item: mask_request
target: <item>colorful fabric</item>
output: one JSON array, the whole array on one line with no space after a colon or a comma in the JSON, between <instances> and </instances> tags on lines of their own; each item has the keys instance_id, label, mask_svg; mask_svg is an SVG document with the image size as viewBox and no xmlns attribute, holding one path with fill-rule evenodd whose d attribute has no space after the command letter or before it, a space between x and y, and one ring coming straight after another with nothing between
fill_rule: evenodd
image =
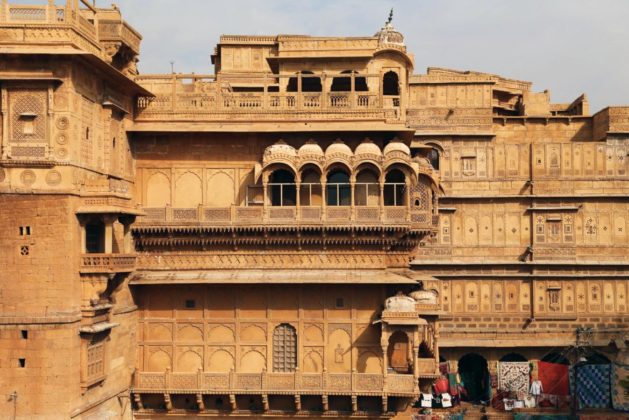
<instances>
[{"instance_id":1,"label":"colorful fabric","mask_svg":"<svg viewBox=\"0 0 629 420\"><path fill-rule=\"evenodd\" d=\"M514 420L568 420L571 418L566 415L554 415L550 414L546 415L538 415L522 413L515 413L514 416Z\"/></svg>"},{"instance_id":2,"label":"colorful fabric","mask_svg":"<svg viewBox=\"0 0 629 420\"><path fill-rule=\"evenodd\" d=\"M449 388L450 394L454 396L454 395L458 395L458 387L459 389L457 378L457 374L451 374L448 374Z\"/></svg>"},{"instance_id":3,"label":"colorful fabric","mask_svg":"<svg viewBox=\"0 0 629 420\"><path fill-rule=\"evenodd\" d=\"M447 362L440 362L439 364L439 368L440 374L444 375L448 375L449 371L449 363Z\"/></svg>"},{"instance_id":4,"label":"colorful fabric","mask_svg":"<svg viewBox=\"0 0 629 420\"><path fill-rule=\"evenodd\" d=\"M579 408L609 408L611 405L611 398L610 379L611 365L586 365L576 368L576 374L577 395L579 403Z\"/></svg>"},{"instance_id":5,"label":"colorful fabric","mask_svg":"<svg viewBox=\"0 0 629 420\"><path fill-rule=\"evenodd\" d=\"M529 389L529 375L530 369L529 362L498 362L498 389L510 391L522 391L527 393Z\"/></svg>"},{"instance_id":6,"label":"colorful fabric","mask_svg":"<svg viewBox=\"0 0 629 420\"><path fill-rule=\"evenodd\" d=\"M559 364L540 361L538 364L538 375L539 379L542 383L543 391L545 393L557 395L570 395L569 386L569 375L568 373L569 369L568 365Z\"/></svg>"},{"instance_id":7,"label":"colorful fabric","mask_svg":"<svg viewBox=\"0 0 629 420\"><path fill-rule=\"evenodd\" d=\"M629 411L629 365L614 364L612 369L611 378L612 405L615 410L622 411Z\"/></svg>"}]
</instances>

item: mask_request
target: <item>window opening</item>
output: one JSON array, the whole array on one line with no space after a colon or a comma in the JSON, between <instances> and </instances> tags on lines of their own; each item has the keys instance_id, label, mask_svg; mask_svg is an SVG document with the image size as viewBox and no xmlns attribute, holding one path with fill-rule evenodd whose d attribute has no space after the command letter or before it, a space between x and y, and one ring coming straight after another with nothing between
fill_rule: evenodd
<instances>
[{"instance_id":1,"label":"window opening","mask_svg":"<svg viewBox=\"0 0 629 420\"><path fill-rule=\"evenodd\" d=\"M384 206L404 206L406 199L406 190L405 175L400 170L394 169L385 174L384 195ZM416 205L419 206L418 199Z\"/></svg>"},{"instance_id":2,"label":"window opening","mask_svg":"<svg viewBox=\"0 0 629 420\"><path fill-rule=\"evenodd\" d=\"M351 203L351 188L349 180L349 175L343 171L337 170L330 173L327 178L326 193L326 201L328 206L349 206Z\"/></svg>"},{"instance_id":3,"label":"window opening","mask_svg":"<svg viewBox=\"0 0 629 420\"><path fill-rule=\"evenodd\" d=\"M296 206L296 187L294 175L288 170L281 169L275 171L271 174L269 186L271 197L271 206Z\"/></svg>"},{"instance_id":4,"label":"window opening","mask_svg":"<svg viewBox=\"0 0 629 420\"><path fill-rule=\"evenodd\" d=\"M18 359L19 363L19 367L21 368L25 368L26 364L26 362L25 358L20 358Z\"/></svg>"},{"instance_id":5,"label":"window opening","mask_svg":"<svg viewBox=\"0 0 629 420\"><path fill-rule=\"evenodd\" d=\"M295 328L288 324L280 324L275 329L273 335L273 372L295 372L297 358L296 356L297 342Z\"/></svg>"},{"instance_id":6,"label":"window opening","mask_svg":"<svg viewBox=\"0 0 629 420\"><path fill-rule=\"evenodd\" d=\"M86 253L103 253L104 249L105 229L104 224L100 223L94 223L85 225L85 234Z\"/></svg>"},{"instance_id":7,"label":"window opening","mask_svg":"<svg viewBox=\"0 0 629 420\"><path fill-rule=\"evenodd\" d=\"M185 301L185 308L190 309L191 309L195 308L196 304L195 300L189 299Z\"/></svg>"}]
</instances>

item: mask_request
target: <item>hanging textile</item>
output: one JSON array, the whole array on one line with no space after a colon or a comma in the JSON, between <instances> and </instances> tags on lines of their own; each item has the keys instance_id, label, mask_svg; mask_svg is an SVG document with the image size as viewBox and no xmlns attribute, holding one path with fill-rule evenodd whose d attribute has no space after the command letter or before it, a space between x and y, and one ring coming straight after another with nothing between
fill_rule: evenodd
<instances>
[{"instance_id":1,"label":"hanging textile","mask_svg":"<svg viewBox=\"0 0 629 420\"><path fill-rule=\"evenodd\" d=\"M523 391L527 393L529 389L529 375L530 369L529 362L498 362L498 389L509 391Z\"/></svg>"},{"instance_id":2,"label":"hanging textile","mask_svg":"<svg viewBox=\"0 0 629 420\"><path fill-rule=\"evenodd\" d=\"M440 374L444 375L448 375L449 371L449 363L447 362L440 362L439 365L439 370Z\"/></svg>"},{"instance_id":3,"label":"hanging textile","mask_svg":"<svg viewBox=\"0 0 629 420\"><path fill-rule=\"evenodd\" d=\"M579 408L607 408L611 406L610 374L611 370L611 365L586 365L576 368L576 375L577 393L579 404Z\"/></svg>"},{"instance_id":4,"label":"hanging textile","mask_svg":"<svg viewBox=\"0 0 629 420\"><path fill-rule=\"evenodd\" d=\"M611 380L612 404L614 409L620 411L629 411L629 365L613 364Z\"/></svg>"},{"instance_id":5,"label":"hanging textile","mask_svg":"<svg viewBox=\"0 0 629 420\"><path fill-rule=\"evenodd\" d=\"M568 365L559 364L540 361L538 364L538 376L540 381L542 382L543 392L548 394L561 395L570 395L569 384L569 377L568 373L569 369Z\"/></svg>"}]
</instances>

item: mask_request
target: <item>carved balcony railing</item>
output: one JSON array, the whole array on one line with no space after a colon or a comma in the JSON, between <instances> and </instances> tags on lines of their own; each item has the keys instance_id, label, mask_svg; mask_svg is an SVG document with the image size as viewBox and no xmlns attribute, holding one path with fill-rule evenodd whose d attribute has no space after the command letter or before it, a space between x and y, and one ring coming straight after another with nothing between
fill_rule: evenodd
<instances>
[{"instance_id":1,"label":"carved balcony railing","mask_svg":"<svg viewBox=\"0 0 629 420\"><path fill-rule=\"evenodd\" d=\"M382 96L379 91L330 91L329 83L322 83L322 92L277 92L263 87L271 85L284 85L292 75L269 74L260 76L245 77L241 83L237 76L229 76L230 80L216 80L214 75L144 75L136 77L136 82L142 85L155 94L154 97L138 97L136 120L140 122L158 120L167 117L171 120L199 120L203 121L222 120L276 120L280 119L335 120L374 120L398 122L401 116L399 111L400 97ZM248 84L260 90L253 92L236 92L230 87L233 81L235 85ZM377 86L379 82L379 75L364 75L365 78L377 78L372 85ZM332 78L340 75L321 74L309 77Z\"/></svg>"},{"instance_id":2,"label":"carved balcony railing","mask_svg":"<svg viewBox=\"0 0 629 420\"><path fill-rule=\"evenodd\" d=\"M151 225L161 225L194 224L226 226L251 225L343 225L351 224L364 225L423 225L427 228L432 228L433 219L428 213L422 218L416 217L412 218L410 210L404 206L286 206L241 206L219 207L198 206L189 208L163 207L143 208L144 216L138 220L138 224ZM419 223L411 221L414 219L421 221Z\"/></svg>"},{"instance_id":3,"label":"carved balcony railing","mask_svg":"<svg viewBox=\"0 0 629 420\"><path fill-rule=\"evenodd\" d=\"M140 372L135 376L134 393L166 393L187 394L210 393L214 392L222 394L234 393L239 394L253 393L276 394L294 394L303 392L310 394L369 395L414 396L417 391L417 380L413 375L405 374L331 373L234 373L213 373L200 371L196 373L174 373L167 371L163 373Z\"/></svg>"},{"instance_id":4,"label":"carved balcony railing","mask_svg":"<svg viewBox=\"0 0 629 420\"><path fill-rule=\"evenodd\" d=\"M119 20L109 20L101 19L99 22L99 36L101 41L118 41L123 43L129 47L134 53L139 54L140 50L141 36L129 25L125 21Z\"/></svg>"},{"instance_id":5,"label":"carved balcony railing","mask_svg":"<svg viewBox=\"0 0 629 420\"><path fill-rule=\"evenodd\" d=\"M92 253L81 255L80 265L79 269L81 273L120 273L131 272L135 270L136 262L136 255L132 254L116 254Z\"/></svg>"},{"instance_id":6,"label":"carved balcony railing","mask_svg":"<svg viewBox=\"0 0 629 420\"><path fill-rule=\"evenodd\" d=\"M101 47L98 43L99 39L98 34L97 19L90 10L78 10L72 7L58 7L54 5L26 5L10 4L4 0L0 4L0 27L13 29L15 31L28 31L28 36L23 34L19 36L15 35L11 39L28 39L37 40L38 44L44 43L57 45L66 43L91 52L99 56L103 56Z\"/></svg>"}]
</instances>

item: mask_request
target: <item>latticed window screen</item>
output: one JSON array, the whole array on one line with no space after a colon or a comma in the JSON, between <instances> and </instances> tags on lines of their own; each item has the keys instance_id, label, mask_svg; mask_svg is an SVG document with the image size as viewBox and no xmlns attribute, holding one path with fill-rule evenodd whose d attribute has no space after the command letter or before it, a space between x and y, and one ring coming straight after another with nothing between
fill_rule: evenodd
<instances>
[{"instance_id":1,"label":"latticed window screen","mask_svg":"<svg viewBox=\"0 0 629 420\"><path fill-rule=\"evenodd\" d=\"M273 335L273 372L294 372L296 367L296 356L297 350L296 333L295 328L287 324L281 324L275 328Z\"/></svg>"},{"instance_id":2,"label":"latticed window screen","mask_svg":"<svg viewBox=\"0 0 629 420\"><path fill-rule=\"evenodd\" d=\"M102 340L96 342L92 342L88 344L87 353L87 376L88 380L93 378L98 377L104 374L104 348L105 342Z\"/></svg>"}]
</instances>

